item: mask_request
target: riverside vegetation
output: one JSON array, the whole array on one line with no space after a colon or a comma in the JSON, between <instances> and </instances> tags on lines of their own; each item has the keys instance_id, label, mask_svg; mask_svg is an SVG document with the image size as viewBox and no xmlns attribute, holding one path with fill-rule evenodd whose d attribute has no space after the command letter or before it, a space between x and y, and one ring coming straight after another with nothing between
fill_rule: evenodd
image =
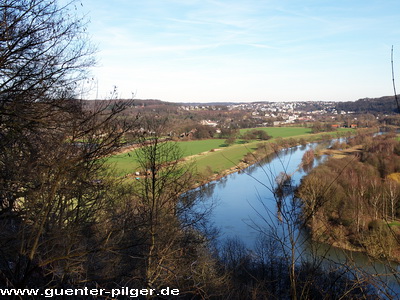
<instances>
[{"instance_id":1,"label":"riverside vegetation","mask_svg":"<svg viewBox=\"0 0 400 300\"><path fill-rule=\"evenodd\" d=\"M313 134L310 128L298 127L266 127L254 129L243 129L233 136L233 142L229 145L226 140L217 138L185 141L179 141L175 142L176 146L182 151L182 161L191 161L195 163L198 175L198 179L202 181L215 179L231 172L236 171L264 158L275 151L279 148L285 148L307 143L341 137L348 136L354 133L354 130L345 128L329 132L325 132ZM136 172L143 173L136 159L137 154L138 144L130 148L128 147L121 153L109 156L107 160L111 168L115 168L116 176L135 177ZM267 139L248 134L255 131L262 132L267 135Z\"/></svg>"},{"instance_id":2,"label":"riverside vegetation","mask_svg":"<svg viewBox=\"0 0 400 300\"><path fill-rule=\"evenodd\" d=\"M325 163L315 168L303 179L297 195L303 200L303 212L311 231L313 238L318 241L331 244L338 247L355 251L362 251L373 257L400 262L400 145L394 134L387 134L374 137L360 134L350 139L347 143L335 143L332 148L342 150L349 148L354 150L339 158L331 158Z\"/></svg>"}]
</instances>

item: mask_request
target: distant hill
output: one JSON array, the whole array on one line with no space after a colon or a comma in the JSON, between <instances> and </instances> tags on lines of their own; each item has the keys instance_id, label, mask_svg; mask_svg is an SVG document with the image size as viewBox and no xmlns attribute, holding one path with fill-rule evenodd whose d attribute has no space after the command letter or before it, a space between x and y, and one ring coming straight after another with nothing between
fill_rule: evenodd
<instances>
[{"instance_id":1,"label":"distant hill","mask_svg":"<svg viewBox=\"0 0 400 300\"><path fill-rule=\"evenodd\" d=\"M327 102L323 101L308 101L294 102L297 103L296 109L302 111L306 111L306 112L325 109L328 111L335 109L340 113L341 111L358 113L360 114L364 113L379 114L399 114L394 96L384 96L379 98L365 98L354 101L340 102L331 101ZM197 102L184 102L180 103L176 102L170 102L154 99L140 99L126 100L120 99L118 100L110 100L113 102L128 101L130 107L138 107L150 109L174 109L180 106L218 106L222 107L232 105L236 105L244 102L207 102L203 103ZM275 102L263 101L257 101L250 103L248 102L244 104L256 104L273 103ZM101 100L86 100L86 104L90 106ZM289 100L284 103L291 103Z\"/></svg>"},{"instance_id":2,"label":"distant hill","mask_svg":"<svg viewBox=\"0 0 400 300\"><path fill-rule=\"evenodd\" d=\"M399 113L397 107L396 102L394 96L386 96L378 98L365 98L352 102L338 102L336 106L337 112L344 111L352 111L356 113L360 113L383 114L388 114Z\"/></svg>"},{"instance_id":3,"label":"distant hill","mask_svg":"<svg viewBox=\"0 0 400 300\"><path fill-rule=\"evenodd\" d=\"M179 103L179 105L186 105L197 106L205 105L212 106L226 106L231 105L238 104L238 102L205 102L182 102L184 103Z\"/></svg>"}]
</instances>

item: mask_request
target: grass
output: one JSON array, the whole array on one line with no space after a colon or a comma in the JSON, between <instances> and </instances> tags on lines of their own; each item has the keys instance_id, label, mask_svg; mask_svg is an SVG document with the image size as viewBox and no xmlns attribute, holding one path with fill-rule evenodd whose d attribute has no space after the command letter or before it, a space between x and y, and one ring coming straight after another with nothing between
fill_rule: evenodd
<instances>
[{"instance_id":1,"label":"grass","mask_svg":"<svg viewBox=\"0 0 400 300\"><path fill-rule=\"evenodd\" d=\"M226 146L224 143L225 139L210 139L206 140L201 140L189 141L179 142L177 143L179 147L180 147L183 153L183 157L199 154L203 152L209 151L212 149L216 149L221 148Z\"/></svg>"},{"instance_id":2,"label":"grass","mask_svg":"<svg viewBox=\"0 0 400 300\"><path fill-rule=\"evenodd\" d=\"M255 150L257 145L261 141L255 141L245 142L241 140L237 140L235 144L229 147L224 143L226 139L209 139L205 140L185 141L176 142L182 151L183 157L194 156L192 159L195 161L198 171L203 172L207 169L217 173L235 166L240 162L247 153ZM327 134L335 136L337 131L312 135L310 128L300 127L265 127L256 129L265 130L273 139L269 141L273 142L277 137L287 138L291 137L304 138L310 142L315 140L322 135ZM127 153L119 154L112 156L107 159L107 163L114 168L117 176L123 176L127 174L136 172L139 168L139 165L136 161L136 156L135 149ZM353 129L339 129L339 132L345 132ZM239 131L242 133L252 129L243 129ZM215 149L219 151L209 151Z\"/></svg>"},{"instance_id":3,"label":"grass","mask_svg":"<svg viewBox=\"0 0 400 300\"><path fill-rule=\"evenodd\" d=\"M256 128L254 129L266 131L272 138L281 137L283 138L288 137L292 137L302 135L311 134L311 128L299 127L259 127L261 128ZM242 134L253 129L241 129L239 134Z\"/></svg>"},{"instance_id":4,"label":"grass","mask_svg":"<svg viewBox=\"0 0 400 300\"><path fill-rule=\"evenodd\" d=\"M114 155L108 158L107 159L106 163L112 168L114 168L116 177L117 176L122 176L126 174L133 173L137 171L139 167L139 165L136 160L136 157L135 150L126 153Z\"/></svg>"},{"instance_id":5,"label":"grass","mask_svg":"<svg viewBox=\"0 0 400 300\"><path fill-rule=\"evenodd\" d=\"M390 226L400 226L400 222L398 221L393 221L388 224Z\"/></svg>"},{"instance_id":6,"label":"grass","mask_svg":"<svg viewBox=\"0 0 400 300\"><path fill-rule=\"evenodd\" d=\"M260 142L254 142L243 145L244 144L238 144L231 146L219 151L211 152L201 156L194 158L198 171L201 172L205 171L209 167L215 173L228 169L238 164L248 152L255 150L252 146Z\"/></svg>"},{"instance_id":7,"label":"grass","mask_svg":"<svg viewBox=\"0 0 400 300\"><path fill-rule=\"evenodd\" d=\"M117 176L122 176L129 173L134 173L139 169L139 165L136 160L136 150L133 150L126 153L118 154L112 156L107 159L107 164L114 168ZM203 152L218 148L224 147L224 139L211 139L207 140L200 140L192 141L176 142L182 151L183 157L185 157L199 154Z\"/></svg>"}]
</instances>

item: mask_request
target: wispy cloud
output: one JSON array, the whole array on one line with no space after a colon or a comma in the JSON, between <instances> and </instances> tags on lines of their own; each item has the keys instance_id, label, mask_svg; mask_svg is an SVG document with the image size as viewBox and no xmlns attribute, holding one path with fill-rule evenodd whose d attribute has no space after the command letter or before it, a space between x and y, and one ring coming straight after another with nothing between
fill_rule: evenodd
<instances>
[{"instance_id":1,"label":"wispy cloud","mask_svg":"<svg viewBox=\"0 0 400 300\"><path fill-rule=\"evenodd\" d=\"M84 5L92 20L89 30L100 50L101 70L97 71L103 82L125 82L129 90L134 81L139 92L145 86L150 98L153 90L169 90L163 99L173 99L183 85L190 86L194 94L200 93L190 79L207 83L217 93L219 79L221 83L220 96L229 94L227 90L231 84L232 94L239 94L243 92L235 87L242 82L250 87L254 93L265 95L264 79L271 83L268 88L270 93L280 94L289 80L298 80L298 93L314 93L317 98L317 92L310 88L314 83L306 81L314 77L321 81L328 69L330 77L345 78L356 90L358 83L345 76L365 77L367 72L355 74L364 68L363 64L373 64L371 57L382 57L387 46L400 41L399 31L396 26L400 17L400 2L391 0L378 2L374 0L330 1L306 0L302 1L288 0L283 1L235 0L143 0L134 1L124 0L107 1L85 0ZM384 75L371 71L377 86L384 86L383 82L379 84ZM281 90L273 92L280 85ZM172 87L167 89L165 82ZM379 66L370 67L377 70ZM369 92L365 89L363 96ZM351 90L340 86L344 90Z\"/></svg>"}]
</instances>

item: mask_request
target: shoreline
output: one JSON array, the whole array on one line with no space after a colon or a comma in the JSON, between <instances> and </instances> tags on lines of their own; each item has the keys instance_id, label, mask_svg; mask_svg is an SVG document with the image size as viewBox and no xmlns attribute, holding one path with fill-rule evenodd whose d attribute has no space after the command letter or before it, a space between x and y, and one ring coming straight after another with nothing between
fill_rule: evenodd
<instances>
[{"instance_id":1,"label":"shoreline","mask_svg":"<svg viewBox=\"0 0 400 300\"><path fill-rule=\"evenodd\" d=\"M356 134L359 130L351 132L349 131L341 132L337 131L329 132L325 132L303 135L282 138L280 137L274 138L268 141L259 141L259 143L263 143L271 146L270 151L261 153L257 152L258 148L254 151L252 153L256 159L246 162L244 161L244 157L235 165L227 169L221 170L216 173L206 176L202 178L198 178L196 183L188 190L194 189L214 181L217 181L229 175L243 170L258 163L270 155L279 151L306 144L326 141L349 136ZM185 162L196 157L200 157L209 153L222 150L218 148L207 151L194 155L182 158L181 161ZM125 153L138 148L138 145L132 145L124 148L122 151L118 151L118 154ZM125 178L129 178L134 179L138 177L135 173L129 173L122 176ZM292 142L297 141L292 145L288 145L287 142ZM375 132L377 129L371 129ZM281 143L285 145L278 145Z\"/></svg>"},{"instance_id":2,"label":"shoreline","mask_svg":"<svg viewBox=\"0 0 400 300\"><path fill-rule=\"evenodd\" d=\"M354 253L359 253L364 255L368 257L369 260L379 261L383 260L400 265L400 258L395 255L385 255L383 256L375 255L369 252L366 248L354 246L348 241L335 241L329 242L331 241L322 240L317 237L313 236L315 231L309 227L311 226L307 226L312 239L314 242L329 246L334 248L337 249Z\"/></svg>"},{"instance_id":3,"label":"shoreline","mask_svg":"<svg viewBox=\"0 0 400 300\"><path fill-rule=\"evenodd\" d=\"M311 225L307 225L308 229L313 241L323 244L342 250L366 255L369 259L378 261L381 260L385 260L396 264L400 264L400 259L395 254L391 255L380 256L374 255L364 248L353 245L348 240L338 240L334 241L330 240L321 240L315 235L316 231ZM259 163L268 156L279 151L301 145L299 142L298 144L288 147L277 146L274 150L268 152L261 156L255 155L256 159L251 162L244 162L243 160L236 165L230 168L208 177L195 184L191 189L198 188L214 181L217 181L231 174L242 171L247 168ZM356 154L360 151L360 144L353 147L341 150L324 149L321 153L334 157L340 156L343 157ZM326 141L326 139L314 139L311 141L307 141L307 144ZM206 152L201 154L205 155ZM335 137L331 138L335 140Z\"/></svg>"},{"instance_id":4,"label":"shoreline","mask_svg":"<svg viewBox=\"0 0 400 300\"><path fill-rule=\"evenodd\" d=\"M254 161L248 162L243 161L243 159L236 165L230 168L223 170L204 179L194 185L192 189L202 186L211 182L220 180L222 178L234 173L239 172L258 163L266 158L270 155L278 152L285 149L291 149L289 148L305 145L298 140L303 139L307 144L326 141L331 140L337 138L345 137L349 134L346 132L340 133L336 131L336 136L334 137L332 133L327 132L308 135L308 139L303 136L282 138L282 142L283 141L295 140L297 138L296 144L286 147L276 144L273 140L269 141L265 141L264 144L275 145L271 146L271 150L259 156L256 149L253 153L255 158L257 157ZM208 151L192 156L193 157L200 156L210 152ZM327 134L331 134L330 139L325 139ZM214 151L221 150L219 149L214 149Z\"/></svg>"},{"instance_id":5,"label":"shoreline","mask_svg":"<svg viewBox=\"0 0 400 300\"><path fill-rule=\"evenodd\" d=\"M342 250L356 253L360 253L367 256L369 260L379 261L383 260L400 265L400 247L391 249L388 253L380 252L375 253L373 249L370 249L366 246L362 244L356 245L349 240L346 235L335 236L332 232L342 232L345 228L338 225L332 225L329 227L314 222L310 221L306 226L313 241ZM335 159L342 159L346 157L354 155L356 156L362 151L362 145L356 145L348 148L338 149L326 149L321 151L321 153ZM332 233L327 236L324 234L328 232ZM321 232L321 228L325 228L325 231ZM390 226L388 221L385 225Z\"/></svg>"}]
</instances>

